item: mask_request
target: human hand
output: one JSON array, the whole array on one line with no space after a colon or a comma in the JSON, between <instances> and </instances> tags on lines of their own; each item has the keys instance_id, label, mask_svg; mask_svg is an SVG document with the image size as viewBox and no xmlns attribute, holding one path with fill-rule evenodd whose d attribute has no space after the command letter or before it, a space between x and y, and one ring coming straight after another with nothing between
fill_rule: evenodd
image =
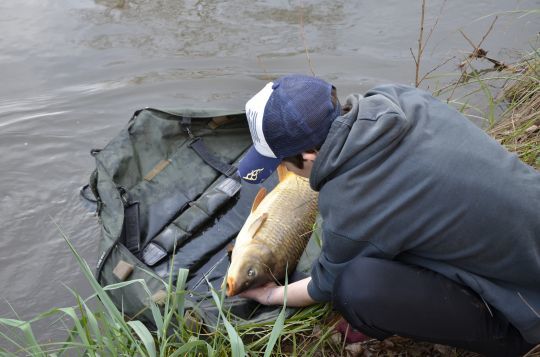
<instances>
[{"instance_id":1,"label":"human hand","mask_svg":"<svg viewBox=\"0 0 540 357\"><path fill-rule=\"evenodd\" d=\"M282 288L272 281L262 286L247 290L243 292L238 295L240 297L248 298L256 301L263 305L274 305L278 304L279 299L279 294L278 290Z\"/></svg>"}]
</instances>

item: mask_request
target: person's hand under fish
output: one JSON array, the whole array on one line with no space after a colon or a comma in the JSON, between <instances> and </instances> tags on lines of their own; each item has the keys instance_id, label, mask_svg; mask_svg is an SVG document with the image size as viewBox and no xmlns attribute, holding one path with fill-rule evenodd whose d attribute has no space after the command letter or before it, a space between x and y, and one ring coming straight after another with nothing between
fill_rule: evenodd
<instances>
[{"instance_id":1,"label":"person's hand under fish","mask_svg":"<svg viewBox=\"0 0 540 357\"><path fill-rule=\"evenodd\" d=\"M244 291L237 296L254 300L263 305L275 305L278 303L273 303L272 297L275 293L280 287L276 283L272 281L267 283L264 285L251 289Z\"/></svg>"},{"instance_id":2,"label":"person's hand under fish","mask_svg":"<svg viewBox=\"0 0 540 357\"><path fill-rule=\"evenodd\" d=\"M284 305L285 290L285 286L279 286L273 281L259 287L247 290L239 294L240 297L252 299L264 305ZM307 287L311 279L310 277L303 279L287 285L287 297L286 306L299 307L311 305L317 302L309 296Z\"/></svg>"}]
</instances>

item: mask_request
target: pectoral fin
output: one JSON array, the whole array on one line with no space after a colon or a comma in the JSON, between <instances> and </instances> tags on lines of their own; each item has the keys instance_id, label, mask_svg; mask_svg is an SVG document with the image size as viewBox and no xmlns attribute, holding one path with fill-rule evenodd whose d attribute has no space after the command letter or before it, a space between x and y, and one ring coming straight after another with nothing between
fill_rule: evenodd
<instances>
[{"instance_id":1,"label":"pectoral fin","mask_svg":"<svg viewBox=\"0 0 540 357\"><path fill-rule=\"evenodd\" d=\"M255 219L248 229L248 235L249 233L250 237L254 237L254 236L259 229L267 218L268 216L268 214L267 213L263 213L262 215Z\"/></svg>"},{"instance_id":2,"label":"pectoral fin","mask_svg":"<svg viewBox=\"0 0 540 357\"><path fill-rule=\"evenodd\" d=\"M262 201L266 195L267 192L265 188L264 187L260 189L257 194L252 205L251 212L254 212L255 210Z\"/></svg>"},{"instance_id":3,"label":"pectoral fin","mask_svg":"<svg viewBox=\"0 0 540 357\"><path fill-rule=\"evenodd\" d=\"M284 164L280 164L279 166L278 164L277 170L279 182L282 182L290 173L290 171L288 171Z\"/></svg>"},{"instance_id":4,"label":"pectoral fin","mask_svg":"<svg viewBox=\"0 0 540 357\"><path fill-rule=\"evenodd\" d=\"M227 255L230 263L232 255L234 249L234 245L232 244L228 244L226 247L226 248Z\"/></svg>"}]
</instances>

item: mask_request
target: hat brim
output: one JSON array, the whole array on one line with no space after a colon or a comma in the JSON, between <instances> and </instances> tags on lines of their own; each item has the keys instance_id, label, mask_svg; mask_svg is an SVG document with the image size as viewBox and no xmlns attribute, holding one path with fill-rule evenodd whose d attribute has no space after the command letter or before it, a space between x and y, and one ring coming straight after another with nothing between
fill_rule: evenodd
<instances>
[{"instance_id":1,"label":"hat brim","mask_svg":"<svg viewBox=\"0 0 540 357\"><path fill-rule=\"evenodd\" d=\"M243 159L242 158L239 164L238 171L240 176L245 181L252 184L257 184L262 182L268 178L276 169L282 160L278 158L273 158L262 155L252 146L247 152Z\"/></svg>"}]
</instances>

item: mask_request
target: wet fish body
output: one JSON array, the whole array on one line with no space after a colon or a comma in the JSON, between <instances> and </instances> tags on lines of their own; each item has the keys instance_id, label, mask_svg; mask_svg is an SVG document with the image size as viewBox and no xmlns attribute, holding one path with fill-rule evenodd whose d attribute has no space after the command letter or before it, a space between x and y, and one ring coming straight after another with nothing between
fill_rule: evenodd
<instances>
[{"instance_id":1,"label":"wet fish body","mask_svg":"<svg viewBox=\"0 0 540 357\"><path fill-rule=\"evenodd\" d=\"M253 288L274 280L282 281L287 271L293 272L301 256L310 237L317 212L317 193L310 188L308 179L296 175L288 171L283 167L279 167L280 182L267 196L264 188L259 192L253 205L252 210L238 236L231 257L231 264L228 271L226 283L228 296L234 296L249 288Z\"/></svg>"}]
</instances>

